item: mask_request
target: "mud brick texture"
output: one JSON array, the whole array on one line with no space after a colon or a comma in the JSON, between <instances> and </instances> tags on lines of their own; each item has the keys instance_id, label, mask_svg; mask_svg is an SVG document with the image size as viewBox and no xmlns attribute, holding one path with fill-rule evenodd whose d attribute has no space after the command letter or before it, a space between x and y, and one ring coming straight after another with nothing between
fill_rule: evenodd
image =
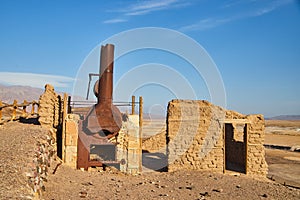
<instances>
[{"instance_id":1,"label":"mud brick texture","mask_svg":"<svg viewBox=\"0 0 300 200\"><path fill-rule=\"evenodd\" d=\"M230 111L202 100L171 100L168 105L166 138L168 163L168 171L174 171L183 169L222 172L225 172L226 166L242 166L244 173L261 176L266 176L268 167L265 160L264 139L264 119L262 115L243 115L234 111ZM242 131L238 129L238 125L242 125Z\"/></svg>"}]
</instances>

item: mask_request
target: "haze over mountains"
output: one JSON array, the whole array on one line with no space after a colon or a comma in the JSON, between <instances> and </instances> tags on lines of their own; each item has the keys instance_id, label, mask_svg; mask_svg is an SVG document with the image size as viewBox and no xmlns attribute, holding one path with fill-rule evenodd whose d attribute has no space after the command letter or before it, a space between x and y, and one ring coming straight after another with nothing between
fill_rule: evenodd
<instances>
[{"instance_id":1,"label":"haze over mountains","mask_svg":"<svg viewBox=\"0 0 300 200\"><path fill-rule=\"evenodd\" d=\"M44 90L44 89L37 88L28 86L11 86L1 85L0 83L0 100L3 102L11 104L15 99L19 102L23 102L24 100L29 101L34 101L32 100L38 101L41 94L43 94ZM300 115L281 115L277 116L271 117L265 119L274 120L300 120ZM158 119L165 118L165 116L160 115L156 115L152 113L150 114L145 113L144 116L146 118ZM84 98L80 98L81 101Z\"/></svg>"},{"instance_id":2,"label":"haze over mountains","mask_svg":"<svg viewBox=\"0 0 300 200\"><path fill-rule=\"evenodd\" d=\"M15 99L19 102L23 102L25 100L27 101L31 101L35 100L35 101L39 100L40 95L44 92L44 90L39 88L36 88L28 86L10 86L0 85L0 100L3 102L11 104Z\"/></svg>"},{"instance_id":3,"label":"haze over mountains","mask_svg":"<svg viewBox=\"0 0 300 200\"><path fill-rule=\"evenodd\" d=\"M268 118L266 119L270 120L300 120L300 115L278 115L280 116L276 116Z\"/></svg>"}]
</instances>

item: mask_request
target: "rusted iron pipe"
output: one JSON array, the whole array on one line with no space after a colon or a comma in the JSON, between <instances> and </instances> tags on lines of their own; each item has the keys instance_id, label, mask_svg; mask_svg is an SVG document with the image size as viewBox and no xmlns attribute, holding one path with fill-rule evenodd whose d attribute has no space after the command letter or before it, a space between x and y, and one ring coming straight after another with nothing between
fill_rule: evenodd
<instances>
[{"instance_id":1,"label":"rusted iron pipe","mask_svg":"<svg viewBox=\"0 0 300 200\"><path fill-rule=\"evenodd\" d=\"M112 98L113 78L113 74L114 54L114 45L110 44L105 45L101 47L100 65L100 69L99 74L100 74L99 81L99 92L97 97L98 101L98 104L105 103L112 104Z\"/></svg>"},{"instance_id":2,"label":"rusted iron pipe","mask_svg":"<svg viewBox=\"0 0 300 200\"><path fill-rule=\"evenodd\" d=\"M99 81L95 84L98 84L98 88L97 97L97 103L95 106L95 111L97 122L92 118L88 119L89 125L92 129L90 130L101 130L108 134L107 136L111 135L115 135L119 132L122 122L121 114L118 108L112 104L113 84L113 75L114 53L114 45L110 44L104 45L106 46L101 46L100 62L100 66L99 75L100 73ZM98 128L93 128L98 125Z\"/></svg>"}]
</instances>

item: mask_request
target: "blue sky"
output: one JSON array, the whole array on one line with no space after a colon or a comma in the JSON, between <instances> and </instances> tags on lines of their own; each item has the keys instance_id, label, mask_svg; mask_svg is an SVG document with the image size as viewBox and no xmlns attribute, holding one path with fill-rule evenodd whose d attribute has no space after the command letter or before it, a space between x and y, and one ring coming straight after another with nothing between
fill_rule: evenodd
<instances>
[{"instance_id":1,"label":"blue sky","mask_svg":"<svg viewBox=\"0 0 300 200\"><path fill-rule=\"evenodd\" d=\"M55 0L49 1L27 0L0 0L0 84L19 85L23 83L35 87L42 87L46 83L50 82L59 90L71 93L73 89L73 83L84 61L92 50L108 38L121 32L136 28L151 27L158 27L170 29L181 32L199 43L207 52L213 60L217 67L223 80L227 99L227 108L247 114L254 113L261 113L267 116L271 116L283 114L300 114L300 89L299 85L300 63L300 2L293 0L227 0L222 1L208 0L188 0L108 1L63 1ZM195 99L204 99L211 100L210 94L201 76L196 76L193 70L186 61L166 52L151 49L131 53L123 56L115 62L115 85L128 72L138 66L151 67L150 63L157 63L177 72L194 88ZM165 110L167 101L178 96L174 95L170 89L159 84L149 84L134 90L133 95L143 95L147 111L152 112L156 108ZM98 64L92 62L94 72L98 72ZM157 76L165 79L164 75L157 73ZM181 98L190 98L193 96L185 95ZM169 76L170 81L174 80Z\"/></svg>"}]
</instances>

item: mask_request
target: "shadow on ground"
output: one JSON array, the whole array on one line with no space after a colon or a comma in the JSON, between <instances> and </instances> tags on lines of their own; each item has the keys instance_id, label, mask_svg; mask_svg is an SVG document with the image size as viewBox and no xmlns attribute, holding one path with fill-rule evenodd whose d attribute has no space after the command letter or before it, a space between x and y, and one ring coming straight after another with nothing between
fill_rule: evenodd
<instances>
[{"instance_id":1,"label":"shadow on ground","mask_svg":"<svg viewBox=\"0 0 300 200\"><path fill-rule=\"evenodd\" d=\"M165 153L163 153L157 152L153 153L143 150L142 159L142 164L144 168L149 169L145 171L147 171L150 170L150 171L165 172L167 171L167 157ZM146 170L142 170L144 171Z\"/></svg>"},{"instance_id":2,"label":"shadow on ground","mask_svg":"<svg viewBox=\"0 0 300 200\"><path fill-rule=\"evenodd\" d=\"M24 118L22 117L18 120L22 123L27 124L40 125L40 124L37 117L31 118Z\"/></svg>"}]
</instances>

